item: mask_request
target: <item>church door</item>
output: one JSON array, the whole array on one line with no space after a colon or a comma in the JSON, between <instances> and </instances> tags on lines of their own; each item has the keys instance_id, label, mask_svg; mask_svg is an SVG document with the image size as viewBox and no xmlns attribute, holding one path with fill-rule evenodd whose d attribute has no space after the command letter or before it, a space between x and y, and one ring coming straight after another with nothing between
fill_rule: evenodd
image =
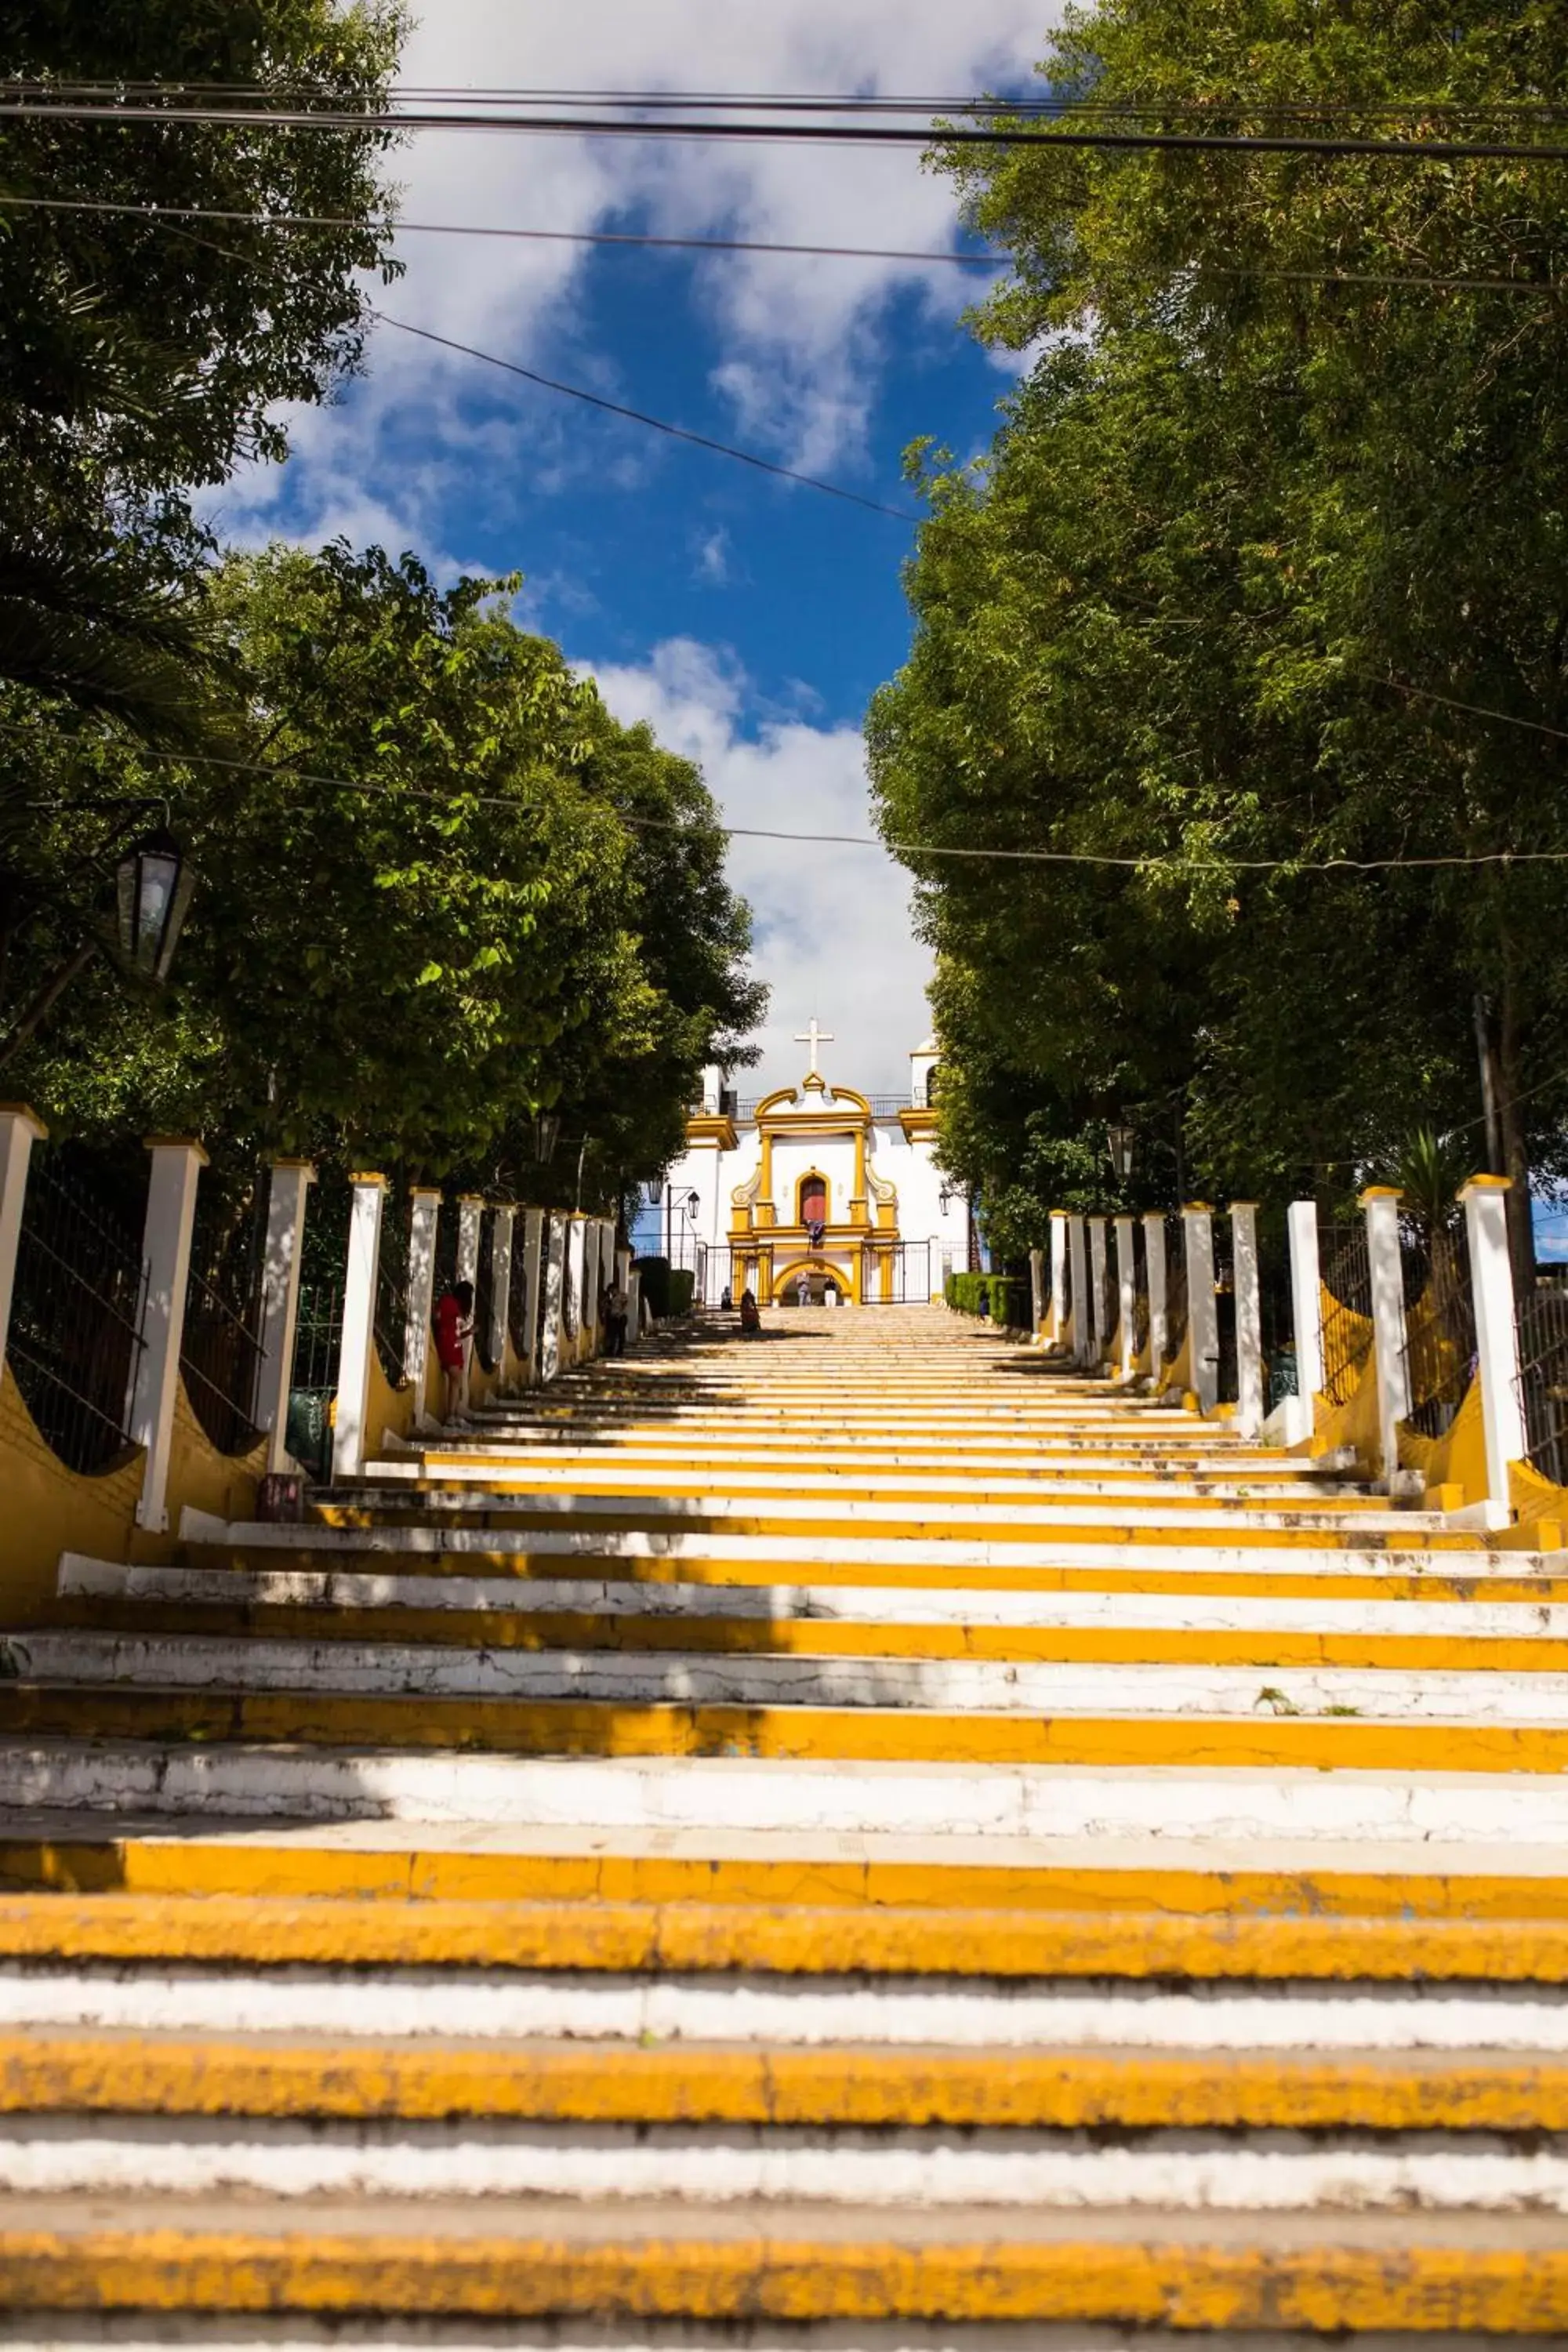
<instances>
[{"instance_id":1,"label":"church door","mask_svg":"<svg viewBox=\"0 0 1568 2352\"><path fill-rule=\"evenodd\" d=\"M826 1186L824 1178L815 1176L805 1179L802 1185L800 1198L800 1222L804 1227L815 1223L825 1223L826 1219Z\"/></svg>"}]
</instances>

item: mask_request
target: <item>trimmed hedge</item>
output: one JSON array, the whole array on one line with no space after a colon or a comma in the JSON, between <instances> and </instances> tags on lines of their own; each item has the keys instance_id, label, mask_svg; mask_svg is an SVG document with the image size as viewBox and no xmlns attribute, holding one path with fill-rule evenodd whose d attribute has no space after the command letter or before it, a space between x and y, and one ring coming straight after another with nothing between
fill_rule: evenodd
<instances>
[{"instance_id":1,"label":"trimmed hedge","mask_svg":"<svg viewBox=\"0 0 1568 2352\"><path fill-rule=\"evenodd\" d=\"M641 1293L655 1318L661 1319L686 1315L691 1308L695 1278L693 1270L672 1268L668 1259L662 1256L638 1258L636 1268L641 1277Z\"/></svg>"},{"instance_id":2,"label":"trimmed hedge","mask_svg":"<svg viewBox=\"0 0 1568 2352\"><path fill-rule=\"evenodd\" d=\"M1027 1279L998 1274L950 1273L943 1288L947 1305L953 1309L978 1316L986 1314L998 1327L1028 1329L1031 1313L1031 1287Z\"/></svg>"}]
</instances>

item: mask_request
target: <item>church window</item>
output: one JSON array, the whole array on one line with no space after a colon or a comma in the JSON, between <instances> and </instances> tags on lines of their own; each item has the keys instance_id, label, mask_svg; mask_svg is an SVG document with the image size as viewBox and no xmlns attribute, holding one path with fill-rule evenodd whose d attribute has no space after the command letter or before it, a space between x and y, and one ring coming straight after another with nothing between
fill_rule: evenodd
<instances>
[{"instance_id":1,"label":"church window","mask_svg":"<svg viewBox=\"0 0 1568 2352\"><path fill-rule=\"evenodd\" d=\"M800 1183L798 1221L803 1226L814 1223L826 1223L827 1217L827 1192L826 1179L819 1174L810 1174L802 1179Z\"/></svg>"}]
</instances>

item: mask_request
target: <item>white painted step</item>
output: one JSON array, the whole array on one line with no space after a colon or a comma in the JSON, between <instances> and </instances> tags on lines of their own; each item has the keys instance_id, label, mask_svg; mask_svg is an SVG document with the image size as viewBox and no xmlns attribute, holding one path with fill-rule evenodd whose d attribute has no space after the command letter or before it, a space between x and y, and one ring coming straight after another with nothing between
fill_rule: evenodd
<instances>
[{"instance_id":1,"label":"white painted step","mask_svg":"<svg viewBox=\"0 0 1568 2352\"><path fill-rule=\"evenodd\" d=\"M72 1630L11 1636L8 1654L22 1678L44 1684L243 1692L444 1696L637 1705L841 1707L1040 1716L1238 1717L1351 1715L1393 1723L1568 1725L1568 1674L1507 1671L1063 1663L587 1650L487 1649L350 1639L318 1642L273 1637L95 1633Z\"/></svg>"},{"instance_id":2,"label":"white painted step","mask_svg":"<svg viewBox=\"0 0 1568 2352\"><path fill-rule=\"evenodd\" d=\"M1302 1853L1319 1841L1369 1846L1373 1867L1379 1842L1419 1843L1434 1859L1483 1847L1507 1870L1515 1849L1568 1844L1568 1775L1349 1771L857 1764L769 1759L537 1759L469 1753L297 1748L237 1742L175 1743L13 1738L0 1741L0 1807L67 1809L189 1819L382 1820L458 1825L496 1822L644 1835L688 1829L716 1839L780 1832L799 1836L869 1834L952 1840L956 1859L986 1860L985 1841L1151 1838L1171 1843L1282 1841Z\"/></svg>"},{"instance_id":3,"label":"white painted step","mask_svg":"<svg viewBox=\"0 0 1568 2352\"><path fill-rule=\"evenodd\" d=\"M1283 2131L1230 2139L1220 2134L1149 2132L1129 2144L1083 2133L984 2130L820 2131L804 2127L442 2123L278 2123L251 2119L9 2117L0 2130L0 2193L122 2195L421 2198L538 2196L600 2201L659 2197L701 2205L783 2200L900 2210L980 2206L1066 2210L1480 2212L1568 2213L1568 2139L1546 2138L1533 2147L1481 2135L1337 2135L1325 2141Z\"/></svg>"},{"instance_id":4,"label":"white painted step","mask_svg":"<svg viewBox=\"0 0 1568 2352\"><path fill-rule=\"evenodd\" d=\"M65 1555L57 1583L60 1596L184 1605L285 1607L356 1612L397 1610L529 1615L562 1612L630 1619L712 1618L784 1622L800 1619L894 1626L961 1625L1005 1628L1408 1636L1536 1642L1568 1639L1568 1604L1486 1601L1291 1599L1248 1595L1028 1591L833 1584L728 1585L713 1582L496 1577L356 1570L126 1567Z\"/></svg>"},{"instance_id":5,"label":"white painted step","mask_svg":"<svg viewBox=\"0 0 1568 2352\"><path fill-rule=\"evenodd\" d=\"M458 1968L354 1968L0 1962L0 2031L312 2035L428 2041L460 2033L463 2041L547 2039L808 2047L1202 2053L1478 2053L1568 2055L1568 1992L1559 1986L1194 1982L1178 1988L1114 1978L995 1979L939 1977L787 1977L759 1972L667 1974Z\"/></svg>"}]
</instances>

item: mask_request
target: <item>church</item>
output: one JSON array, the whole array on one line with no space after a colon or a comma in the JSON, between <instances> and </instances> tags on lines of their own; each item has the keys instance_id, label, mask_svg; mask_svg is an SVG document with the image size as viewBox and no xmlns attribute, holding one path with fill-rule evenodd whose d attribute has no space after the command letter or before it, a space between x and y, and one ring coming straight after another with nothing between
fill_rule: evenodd
<instances>
[{"instance_id":1,"label":"church","mask_svg":"<svg viewBox=\"0 0 1568 2352\"><path fill-rule=\"evenodd\" d=\"M705 1073L702 1102L688 1118L686 1150L663 1187L663 1250L677 1264L696 1269L696 1295L710 1306L751 1288L763 1305L917 1303L942 1297L944 1273L969 1262L969 1204L933 1165L938 1049L931 1039L910 1054L908 1093L895 1097L868 1095L826 1080L821 1049L835 1040L814 1021L797 1041L808 1048L808 1066L800 1084L742 1100L715 1066Z\"/></svg>"}]
</instances>

